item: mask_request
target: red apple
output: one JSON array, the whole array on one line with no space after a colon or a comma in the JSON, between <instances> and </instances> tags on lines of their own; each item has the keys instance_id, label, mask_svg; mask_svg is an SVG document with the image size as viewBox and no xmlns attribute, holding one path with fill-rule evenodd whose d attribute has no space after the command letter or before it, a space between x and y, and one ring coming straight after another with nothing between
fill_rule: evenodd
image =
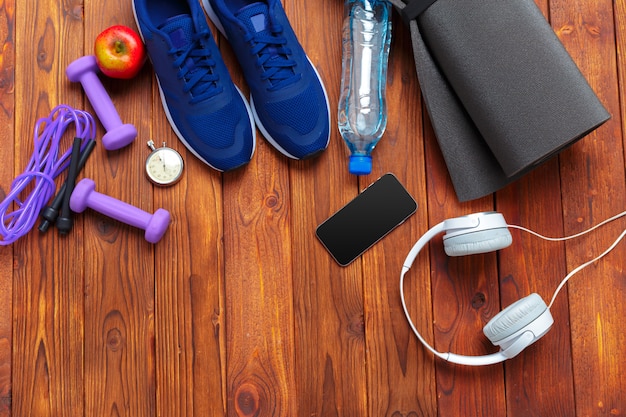
<instances>
[{"instance_id":1,"label":"red apple","mask_svg":"<svg viewBox=\"0 0 626 417\"><path fill-rule=\"evenodd\" d=\"M140 71L146 60L146 54L144 45L139 35L131 28L121 25L115 25L106 29L99 34L96 39L94 48L97 64L103 74L113 78L125 79L129 79L135 76Z\"/></svg>"}]
</instances>

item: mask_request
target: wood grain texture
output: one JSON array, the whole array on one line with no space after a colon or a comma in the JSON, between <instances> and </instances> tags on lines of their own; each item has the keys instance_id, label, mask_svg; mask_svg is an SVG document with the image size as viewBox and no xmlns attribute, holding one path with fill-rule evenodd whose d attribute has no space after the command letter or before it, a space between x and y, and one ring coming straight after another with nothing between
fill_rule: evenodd
<instances>
[{"instance_id":1,"label":"wood grain texture","mask_svg":"<svg viewBox=\"0 0 626 417\"><path fill-rule=\"evenodd\" d=\"M551 13L553 26L566 47L612 116L608 122L563 155L561 172L563 196L564 228L566 234L575 233L624 210L625 200L624 146L617 84L613 1L604 1L591 3L582 1L567 2L551 1ZM626 412L624 389L626 382L626 361L621 348L626 341L620 317L624 317L626 307L620 294L626 287L624 276L625 247L621 244L611 255L584 271L570 281L568 294L570 308L572 351L577 415L619 415ZM565 244L569 270L603 251L624 228L624 221L604 227L602 232Z\"/></svg>"},{"instance_id":2,"label":"wood grain texture","mask_svg":"<svg viewBox=\"0 0 626 417\"><path fill-rule=\"evenodd\" d=\"M247 170L229 174L225 181L229 186L224 195L225 203L225 275L227 344L238 348L227 351L227 362L228 406L233 414L245 416L267 415L288 416L296 414L296 398L289 394L295 392L294 343L293 327L283 325L293 322L293 299L289 215L289 185L287 176L282 175L276 155L272 149L261 146Z\"/></svg>"},{"instance_id":3,"label":"wood grain texture","mask_svg":"<svg viewBox=\"0 0 626 417\"><path fill-rule=\"evenodd\" d=\"M626 1L621 0L614 3L614 13L616 37L617 70L619 78L618 81L618 86L620 102L622 129L622 133L625 130L624 125L626 122L626 41ZM626 161L626 145L623 146L625 153L624 158Z\"/></svg>"},{"instance_id":4,"label":"wood grain texture","mask_svg":"<svg viewBox=\"0 0 626 417\"><path fill-rule=\"evenodd\" d=\"M492 196L462 204L458 203L421 98L408 32L395 12L388 78L388 128L373 155L373 174L358 178L348 173L348 151L337 130L336 109L340 91L343 1L282 0L295 31L324 82L331 106L331 141L326 152L311 161L293 161L282 156L257 132L257 150L250 164L234 172L219 174L195 158L177 139L164 115L151 64L130 82L101 78L123 121L136 125L140 135L131 146L110 153L99 144L81 176L94 178L97 190L151 212L164 207L173 215L170 227L158 245L147 244L141 231L89 210L75 217L75 228L69 236L34 231L13 245L0 248L0 417L20 416L302 416L346 417L499 416L618 416L626 414L625 308L624 245L572 278L551 309L556 323L547 335L516 358L499 365L475 368L451 365L433 357L412 334L401 309L398 284L401 265L411 246L428 228L449 217L490 210L502 211L507 221L553 236L575 233L624 210L626 195L626 103L626 5L625 1L535 0L613 118L608 123L536 170ZM558 282L569 271L604 250L626 226L623 218L585 237L563 243L550 243L514 229L512 246L497 253L456 258L445 256L439 236L419 255L406 278L405 292L411 317L426 339L439 350L478 356L495 350L482 334L482 326L505 306L533 291L549 301ZM0 165L0 194L5 193L32 153L32 131L35 121L61 102L92 111L80 85L67 82L64 68L75 58L90 53L94 37L105 27L118 23L135 27L130 0L52 0L30 1L0 0L0 154L11 163ZM385 172L393 172L418 202L418 212L348 267L339 267L315 237L315 228ZM143 172L148 138L180 150L186 162L184 177L175 187L152 187ZM248 90L228 41L215 36L234 81L247 96ZM99 123L97 140L105 131Z\"/></svg>"},{"instance_id":5,"label":"wood grain texture","mask_svg":"<svg viewBox=\"0 0 626 417\"><path fill-rule=\"evenodd\" d=\"M328 254L314 234L315 228L332 212L337 210L358 193L358 182L347 173L347 153L336 126L336 111L339 98L339 82L341 75L341 51L333 46L341 44L341 27L342 3L331 0L316 3L292 1L283 2L293 26L305 50L321 76L329 97L331 121L331 137L328 150L314 161L292 162L290 173L293 241L292 245L296 350L298 415L340 416L345 415L367 415L367 378L365 372L365 337L362 272L358 261L347 268L340 268ZM323 30L311 30L311 21L323 22Z\"/></svg>"},{"instance_id":6,"label":"wood grain texture","mask_svg":"<svg viewBox=\"0 0 626 417\"><path fill-rule=\"evenodd\" d=\"M556 301L550 310L556 322L549 332L540 342L525 350L516 360L507 362L505 367L506 379L507 410L508 416L575 416L575 407L572 377L571 349L569 336L568 305L565 291ZM512 229L513 245L500 253L499 259L501 303L502 308L532 293L538 293L548 304L560 280L566 275L566 263L563 243L546 242L525 232ZM498 209L504 213L509 224L524 225L547 236L562 236L563 224L558 220L561 216L561 203L554 196L560 196L560 187L558 161L551 161L514 185L498 193Z\"/></svg>"},{"instance_id":7,"label":"wood grain texture","mask_svg":"<svg viewBox=\"0 0 626 417\"><path fill-rule=\"evenodd\" d=\"M14 122L15 112L14 78L15 64L15 1L6 1L0 4L0 42L2 46L0 53L0 124L4 128L0 130L0 143L7 145L0 147L0 156L5 163L0 166L0 199L4 200L10 189L10 183L15 176L14 161L14 147L9 145L15 142L15 126ZM13 246L2 246L0 250L0 318L0 371L0 417L7 417L11 415L11 404L12 388L11 384L12 358L12 346L13 342L12 331L13 316L12 312L13 280Z\"/></svg>"},{"instance_id":8,"label":"wood grain texture","mask_svg":"<svg viewBox=\"0 0 626 417\"><path fill-rule=\"evenodd\" d=\"M152 82L152 101L151 116L147 118L141 140L151 138L158 144L165 142L182 154L185 164L185 173L182 180L174 187L154 188L154 207L167 207L173 217L167 240L155 247L155 312L156 380L163 382L156 385L156 411L159 416L224 416L226 412L225 381L226 369L224 295L223 205L222 175L208 167L192 155L179 141L165 117L152 67L149 62L143 72Z\"/></svg>"},{"instance_id":9,"label":"wood grain texture","mask_svg":"<svg viewBox=\"0 0 626 417\"><path fill-rule=\"evenodd\" d=\"M497 280L497 263L495 253L458 258L448 258L443 251L441 237L432 240L430 258L433 299L434 347L443 352L452 352L465 355L484 355L495 351L482 334L482 328L489 318L498 313L500 304ZM506 406L504 394L503 369L501 365L482 367L460 367L437 360L436 369L438 412L442 415L450 415L461 411L468 416L491 415L505 415ZM434 168L431 164L444 164L441 155L432 146L434 142L429 139L427 153L431 167L427 170L429 189L429 222L432 226L445 219L470 213L493 210L493 202L491 198L460 204L448 197L453 197L452 187L448 177L436 174L444 171L440 168ZM432 134L430 129L427 136Z\"/></svg>"},{"instance_id":10,"label":"wood grain texture","mask_svg":"<svg viewBox=\"0 0 626 417\"><path fill-rule=\"evenodd\" d=\"M403 26L400 19L394 19L391 49L393 53L390 58L387 88L388 106L388 128L373 154L374 166L372 174L361 180L361 185L365 186L387 172L393 172L418 202L417 212L362 257L365 306L369 411L372 416L416 416L436 415L436 383L432 356L425 353L408 327L400 304L399 279L402 263L415 240L425 231L428 224L428 205L423 197L426 191L426 177L424 144L421 138L423 130L423 114L419 105L408 107L401 97L414 97L417 105L420 99L419 87L414 76L415 71L408 30ZM424 323L432 322L431 288L428 269L417 262L405 284L405 296L414 321L418 322L424 332L429 328Z\"/></svg>"},{"instance_id":11,"label":"wood grain texture","mask_svg":"<svg viewBox=\"0 0 626 417\"><path fill-rule=\"evenodd\" d=\"M226 394L228 415L247 416L297 416L297 399L294 394L296 381L293 318L293 270L291 244L292 240L289 171L289 161L269 145L257 130L257 144L253 160L243 169L223 174L224 200L224 237L226 344L237 348L227 350ZM236 84L246 86L229 44L220 37L224 59Z\"/></svg>"},{"instance_id":12,"label":"wood grain texture","mask_svg":"<svg viewBox=\"0 0 626 417\"><path fill-rule=\"evenodd\" d=\"M541 342L522 352L518 360L508 362L505 367L506 380L507 416L575 416L574 389L572 379L571 347L569 338L568 305L566 296L562 295L552 307L550 311L557 322ZM564 247L562 243L546 242L520 230L511 230L513 243L511 247L499 253L499 267L501 303L504 307L532 293L538 293L548 304L556 287L567 272ZM563 236L563 228L559 166L557 157L497 194L497 209L503 213L509 224L523 225L546 236ZM536 1L546 17L550 16L547 1Z\"/></svg>"},{"instance_id":13,"label":"wood grain texture","mask_svg":"<svg viewBox=\"0 0 626 417\"><path fill-rule=\"evenodd\" d=\"M497 281L497 261L494 253L456 258L448 258L443 251L441 236L432 240L430 247L430 271L432 291L434 340L429 340L439 352L451 352L466 355L484 355L496 351L482 335L482 328L487 321L500 310L500 299ZM461 410L466 416L495 415L506 415L506 407L503 366L499 365L483 367L460 367L439 360L435 361L437 388L438 410L439 415L453 415ZM456 197L430 123L426 123L425 133L427 193L428 197L428 219L430 227L448 218L474 213L495 210L494 197L488 197L460 204ZM429 263L425 252L418 257L424 265Z\"/></svg>"},{"instance_id":14,"label":"wood grain texture","mask_svg":"<svg viewBox=\"0 0 626 417\"><path fill-rule=\"evenodd\" d=\"M85 220L84 242L85 258L85 341L85 415L119 415L148 416L155 414L155 326L154 322L155 298L155 269L154 246L143 239L144 231L130 226L91 210L87 210L82 215ZM108 152L101 146L91 159L84 176L94 178L97 191L152 213L154 209L152 189L142 170L146 155L145 135L123 149ZM150 120L151 108L142 104L152 101L151 80L147 77L125 81L100 77L105 88L123 122L135 124L139 132L146 127L141 121ZM84 2L85 31L83 54L91 54L94 38L108 26L117 23L134 26L130 2L119 0L108 0L104 2ZM104 128L99 124L99 135L104 134ZM93 108L86 99L85 108Z\"/></svg>"},{"instance_id":15,"label":"wood grain texture","mask_svg":"<svg viewBox=\"0 0 626 417\"><path fill-rule=\"evenodd\" d=\"M77 413L82 415L84 408L83 390L84 378L83 358L84 322L82 289L84 285L82 269L83 255L81 224L79 219L74 224L75 230L70 239L61 239L54 229L44 236L33 232L15 244L13 303L13 392L22 393L12 398L13 415L67 416ZM68 103L80 106L80 95L68 88L63 69L72 58L67 40L72 39L80 45L82 36L80 15L73 14L72 4L55 1L41 1L35 9L24 3L16 3L16 50L24 50L32 53L17 54L15 64L15 111L16 140L19 145L15 149L16 172L22 172L33 151L33 131L36 120L47 116L57 104ZM73 136L70 129L61 142L64 149L70 149Z\"/></svg>"}]
</instances>

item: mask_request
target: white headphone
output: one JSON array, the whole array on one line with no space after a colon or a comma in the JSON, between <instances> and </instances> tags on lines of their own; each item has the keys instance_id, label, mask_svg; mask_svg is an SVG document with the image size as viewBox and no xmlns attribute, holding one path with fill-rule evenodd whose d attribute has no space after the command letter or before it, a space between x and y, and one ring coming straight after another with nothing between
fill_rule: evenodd
<instances>
[{"instance_id":1,"label":"white headphone","mask_svg":"<svg viewBox=\"0 0 626 417\"><path fill-rule=\"evenodd\" d=\"M538 294L533 293L511 304L491 319L483 328L483 333L495 345L500 347L499 351L493 354L481 356L464 356L449 352L443 353L436 350L426 342L417 330L409 314L404 295L404 278L419 253L428 242L439 233L446 232L443 238L444 250L448 256L459 256L484 253L503 249L512 244L512 237L508 228L515 228L526 231L543 239L554 241L566 240L580 236L622 216L626 215L625 211L583 232L563 238L549 238L522 227L507 224L502 214L495 212L484 212L445 220L428 230L415 244L408 254L403 265L400 278L400 292L403 309L410 326L420 342L436 356L455 364L477 366L495 364L518 355L523 349L535 342L548 332L554 322L550 309L558 292L573 275L601 258L611 251L626 235L625 229L610 247L597 257L572 270L561 282L548 306Z\"/></svg>"}]
</instances>

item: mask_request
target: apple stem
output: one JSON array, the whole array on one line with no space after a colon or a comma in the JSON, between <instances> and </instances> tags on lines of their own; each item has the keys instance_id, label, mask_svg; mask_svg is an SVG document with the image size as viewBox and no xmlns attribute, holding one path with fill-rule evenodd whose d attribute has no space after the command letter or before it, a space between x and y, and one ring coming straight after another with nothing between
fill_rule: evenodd
<instances>
[{"instance_id":1,"label":"apple stem","mask_svg":"<svg viewBox=\"0 0 626 417\"><path fill-rule=\"evenodd\" d=\"M121 53L125 51L124 43L118 40L119 41L115 41L115 45L114 43L116 53Z\"/></svg>"}]
</instances>

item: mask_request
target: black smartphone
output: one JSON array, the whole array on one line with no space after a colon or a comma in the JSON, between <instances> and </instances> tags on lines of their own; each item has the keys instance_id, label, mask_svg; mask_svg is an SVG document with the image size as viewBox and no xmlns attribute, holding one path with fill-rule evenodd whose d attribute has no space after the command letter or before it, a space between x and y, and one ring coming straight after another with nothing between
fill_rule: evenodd
<instances>
[{"instance_id":1,"label":"black smartphone","mask_svg":"<svg viewBox=\"0 0 626 417\"><path fill-rule=\"evenodd\" d=\"M417 210L417 203L395 176L391 173L387 173L378 179L342 208L317 227L316 235L332 256L342 267L349 264L405 220Z\"/></svg>"}]
</instances>

